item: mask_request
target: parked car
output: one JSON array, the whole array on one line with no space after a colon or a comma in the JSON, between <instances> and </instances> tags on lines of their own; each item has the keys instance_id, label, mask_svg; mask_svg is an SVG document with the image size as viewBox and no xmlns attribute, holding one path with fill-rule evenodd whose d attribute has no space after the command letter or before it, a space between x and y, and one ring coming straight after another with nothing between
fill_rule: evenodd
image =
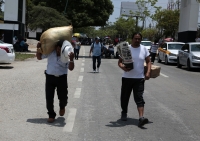
<instances>
[{"instance_id":1,"label":"parked car","mask_svg":"<svg viewBox=\"0 0 200 141\"><path fill-rule=\"evenodd\" d=\"M0 40L0 63L12 63L15 59L15 54L14 49L12 44L4 43L4 42Z\"/></svg>"},{"instance_id":2,"label":"parked car","mask_svg":"<svg viewBox=\"0 0 200 141\"><path fill-rule=\"evenodd\" d=\"M90 38L85 38L81 41L81 45L91 45L92 43L92 39Z\"/></svg>"},{"instance_id":3,"label":"parked car","mask_svg":"<svg viewBox=\"0 0 200 141\"><path fill-rule=\"evenodd\" d=\"M162 60L163 62L164 60L166 65L170 63L177 63L177 60L178 50L182 49L180 48L186 43L180 42L166 42L162 44L158 49L158 55L157 57L159 64Z\"/></svg>"},{"instance_id":4,"label":"parked car","mask_svg":"<svg viewBox=\"0 0 200 141\"><path fill-rule=\"evenodd\" d=\"M141 41L141 44L144 46L150 51L150 46L151 48L152 42L150 41Z\"/></svg>"},{"instance_id":5,"label":"parked car","mask_svg":"<svg viewBox=\"0 0 200 141\"><path fill-rule=\"evenodd\" d=\"M180 68L183 66L181 65L187 66L187 70L191 70L191 68L200 68L200 43L196 42L190 42L192 43L187 43L181 48L182 49L178 51L178 56L177 67Z\"/></svg>"}]
</instances>

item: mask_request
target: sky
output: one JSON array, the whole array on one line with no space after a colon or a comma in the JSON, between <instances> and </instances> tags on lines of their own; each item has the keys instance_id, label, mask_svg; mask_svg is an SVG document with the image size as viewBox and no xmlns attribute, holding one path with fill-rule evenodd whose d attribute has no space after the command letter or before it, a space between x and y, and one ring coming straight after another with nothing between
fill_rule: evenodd
<instances>
[{"instance_id":1,"label":"sky","mask_svg":"<svg viewBox=\"0 0 200 141\"><path fill-rule=\"evenodd\" d=\"M116 18L119 18L120 14L121 1L122 2L136 2L136 0L111 0L114 6L114 10L112 15L110 16L109 21L109 22L113 22L112 23L116 21ZM157 1L156 6L160 6L164 9L165 9L167 8L168 0L158 0L158 3ZM153 24L151 20L149 19L147 19L146 23L147 27L150 23Z\"/></svg>"}]
</instances>

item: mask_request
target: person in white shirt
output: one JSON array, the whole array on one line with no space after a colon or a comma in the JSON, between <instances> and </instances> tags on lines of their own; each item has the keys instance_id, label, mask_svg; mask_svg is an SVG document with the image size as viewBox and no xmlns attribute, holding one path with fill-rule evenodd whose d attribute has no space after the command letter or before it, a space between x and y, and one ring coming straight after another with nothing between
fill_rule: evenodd
<instances>
[{"instance_id":1,"label":"person in white shirt","mask_svg":"<svg viewBox=\"0 0 200 141\"><path fill-rule=\"evenodd\" d=\"M77 59L78 61L80 46L81 48L81 42L80 44L78 37L75 42L75 46L74 51L75 59Z\"/></svg>"},{"instance_id":2,"label":"person in white shirt","mask_svg":"<svg viewBox=\"0 0 200 141\"><path fill-rule=\"evenodd\" d=\"M38 60L43 60L41 59L47 58L47 63L48 61L47 68L45 71L46 79L45 89L46 95L46 105L48 112L49 117L47 121L50 123L54 122L55 120L56 114L54 110L54 98L55 88L57 91L57 95L58 95L60 111L59 112L60 116L63 116L65 113L65 106L67 105L68 95L68 87L67 80L68 68L71 72L74 68L74 64L73 57L74 59L74 54L72 51L69 55L69 61L66 56L63 53L67 47L68 46L72 46L71 43L65 40L62 40L58 41L55 49L53 52L47 55L44 55L39 52L39 50L41 47L40 41L37 46L37 51L36 55ZM66 59L63 60L63 58L66 58Z\"/></svg>"},{"instance_id":3,"label":"person in white shirt","mask_svg":"<svg viewBox=\"0 0 200 141\"><path fill-rule=\"evenodd\" d=\"M200 36L199 34L195 40L196 42L200 42Z\"/></svg>"},{"instance_id":4,"label":"person in white shirt","mask_svg":"<svg viewBox=\"0 0 200 141\"><path fill-rule=\"evenodd\" d=\"M138 111L139 115L139 120L138 127L142 127L143 125L148 123L148 119L143 117L144 111L144 106L145 102L143 98L145 80L148 80L150 77L151 63L149 55L149 51L146 48L146 47L140 44L142 39L142 35L139 33L134 33L132 37L132 43L129 47L131 52L132 59L134 64L133 63L134 68L132 69L126 68L126 67L123 63L123 62L122 58L119 58L118 65L124 72L122 76L121 98L121 106L122 110L121 115L121 120L126 121L127 119L128 106L129 100L132 90L133 90L134 99L137 106ZM147 70L144 75L144 62L146 62L147 66Z\"/></svg>"},{"instance_id":5,"label":"person in white shirt","mask_svg":"<svg viewBox=\"0 0 200 141\"><path fill-rule=\"evenodd\" d=\"M151 57L151 63L153 64L155 60L155 57L157 53L157 51L159 47L158 42L160 40L156 39L154 40L154 44L152 44L150 49Z\"/></svg>"}]
</instances>

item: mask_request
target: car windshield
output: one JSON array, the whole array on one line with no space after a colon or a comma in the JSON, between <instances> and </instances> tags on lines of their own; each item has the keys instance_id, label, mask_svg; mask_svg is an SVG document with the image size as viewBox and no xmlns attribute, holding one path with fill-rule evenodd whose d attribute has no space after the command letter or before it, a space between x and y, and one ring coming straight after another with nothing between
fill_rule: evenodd
<instances>
[{"instance_id":1,"label":"car windshield","mask_svg":"<svg viewBox=\"0 0 200 141\"><path fill-rule=\"evenodd\" d=\"M168 49L175 50L180 50L183 45L184 44L168 44Z\"/></svg>"},{"instance_id":2,"label":"car windshield","mask_svg":"<svg viewBox=\"0 0 200 141\"><path fill-rule=\"evenodd\" d=\"M151 46L153 44L150 42L141 42L142 45L147 46Z\"/></svg>"},{"instance_id":3,"label":"car windshield","mask_svg":"<svg viewBox=\"0 0 200 141\"><path fill-rule=\"evenodd\" d=\"M191 51L198 52L200 52L200 44L195 44L197 45L191 45Z\"/></svg>"}]
</instances>

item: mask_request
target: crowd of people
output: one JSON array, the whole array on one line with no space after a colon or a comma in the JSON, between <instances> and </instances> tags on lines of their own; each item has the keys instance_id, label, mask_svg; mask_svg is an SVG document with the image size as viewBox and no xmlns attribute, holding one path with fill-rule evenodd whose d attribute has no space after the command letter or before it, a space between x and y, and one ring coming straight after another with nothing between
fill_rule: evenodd
<instances>
[{"instance_id":1,"label":"crowd of people","mask_svg":"<svg viewBox=\"0 0 200 141\"><path fill-rule=\"evenodd\" d=\"M30 50L28 50L29 45L26 43L27 41L28 40L20 35L18 37L16 36L13 37L13 46L15 51L18 52L30 52Z\"/></svg>"}]
</instances>

